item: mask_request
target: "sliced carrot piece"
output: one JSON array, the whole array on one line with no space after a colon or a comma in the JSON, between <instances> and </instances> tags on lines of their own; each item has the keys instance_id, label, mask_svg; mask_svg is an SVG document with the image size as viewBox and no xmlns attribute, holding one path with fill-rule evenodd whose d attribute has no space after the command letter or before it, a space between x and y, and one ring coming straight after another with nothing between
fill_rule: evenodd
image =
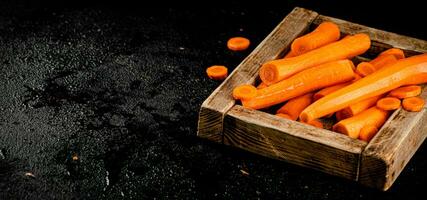
<instances>
[{"instance_id":1,"label":"sliced carrot piece","mask_svg":"<svg viewBox=\"0 0 427 200\"><path fill-rule=\"evenodd\" d=\"M262 89L268 86L264 83L262 81L257 87L257 89Z\"/></svg>"},{"instance_id":2,"label":"sliced carrot piece","mask_svg":"<svg viewBox=\"0 0 427 200\"><path fill-rule=\"evenodd\" d=\"M359 135L359 139L364 141L369 142L375 135L378 131L378 128L374 126L370 125L363 127L360 131Z\"/></svg>"},{"instance_id":3,"label":"sliced carrot piece","mask_svg":"<svg viewBox=\"0 0 427 200\"><path fill-rule=\"evenodd\" d=\"M208 77L214 80L221 80L225 79L228 75L228 70L225 66L219 65L214 65L212 66L207 68L206 72L207 72Z\"/></svg>"},{"instance_id":4,"label":"sliced carrot piece","mask_svg":"<svg viewBox=\"0 0 427 200\"><path fill-rule=\"evenodd\" d=\"M341 111L337 111L335 114L336 120L339 121L343 120L347 118L352 117L345 114L347 113L343 112L343 110L339 110Z\"/></svg>"},{"instance_id":5,"label":"sliced carrot piece","mask_svg":"<svg viewBox=\"0 0 427 200\"><path fill-rule=\"evenodd\" d=\"M242 37L232 37L234 38L230 38L227 43L227 47L231 50L236 51L241 51L245 50L249 47L250 43L250 40L246 38Z\"/></svg>"},{"instance_id":6,"label":"sliced carrot piece","mask_svg":"<svg viewBox=\"0 0 427 200\"><path fill-rule=\"evenodd\" d=\"M356 69L356 72L361 75L364 76L366 76L373 73L381 68L394 63L398 60L397 59L394 55L390 55L384 54L386 55L381 55L377 57L369 62L363 62L359 63Z\"/></svg>"},{"instance_id":7,"label":"sliced carrot piece","mask_svg":"<svg viewBox=\"0 0 427 200\"><path fill-rule=\"evenodd\" d=\"M252 85L240 85L233 89L233 98L237 100L249 100L253 98L257 95L257 89Z\"/></svg>"},{"instance_id":8,"label":"sliced carrot piece","mask_svg":"<svg viewBox=\"0 0 427 200\"><path fill-rule=\"evenodd\" d=\"M400 49L396 48L392 48L390 49L389 49L379 54L382 55L392 55L396 57L394 58L401 59L405 58L404 52Z\"/></svg>"},{"instance_id":9,"label":"sliced carrot piece","mask_svg":"<svg viewBox=\"0 0 427 200\"><path fill-rule=\"evenodd\" d=\"M346 117L347 118L355 115L375 105L378 100L384 96L382 95L378 95L380 96L371 97L349 106L343 109L342 110L342 111Z\"/></svg>"},{"instance_id":10,"label":"sliced carrot piece","mask_svg":"<svg viewBox=\"0 0 427 200\"><path fill-rule=\"evenodd\" d=\"M354 116L340 121L336 124L333 126L333 130L336 132L342 133L347 135L352 138L358 138L361 130L363 127L368 126L381 127L385 122L390 112L378 108L374 106Z\"/></svg>"},{"instance_id":11,"label":"sliced carrot piece","mask_svg":"<svg viewBox=\"0 0 427 200\"><path fill-rule=\"evenodd\" d=\"M417 85L413 85L409 86L404 86L399 88L393 89L395 90L390 91L389 95L393 97L395 97L401 99L417 96L421 94L421 87Z\"/></svg>"},{"instance_id":12,"label":"sliced carrot piece","mask_svg":"<svg viewBox=\"0 0 427 200\"><path fill-rule=\"evenodd\" d=\"M381 109L386 110L395 110L400 108L401 107L401 103L400 99L393 97L385 97L377 101L376 106Z\"/></svg>"},{"instance_id":13,"label":"sliced carrot piece","mask_svg":"<svg viewBox=\"0 0 427 200\"><path fill-rule=\"evenodd\" d=\"M277 113L276 116L283 118L290 119L288 120L293 120L292 117L287 114L281 113Z\"/></svg>"},{"instance_id":14,"label":"sliced carrot piece","mask_svg":"<svg viewBox=\"0 0 427 200\"><path fill-rule=\"evenodd\" d=\"M422 98L418 97L411 97L404 99L402 104L404 109L408 111L414 112L418 112L422 110L424 106L425 102Z\"/></svg>"},{"instance_id":15,"label":"sliced carrot piece","mask_svg":"<svg viewBox=\"0 0 427 200\"><path fill-rule=\"evenodd\" d=\"M281 113L286 114L290 116L292 120L297 120L299 115L301 112L303 110L309 105L312 103L312 99L313 95L312 93L309 93L304 95L291 99L282 106L276 113Z\"/></svg>"},{"instance_id":16,"label":"sliced carrot piece","mask_svg":"<svg viewBox=\"0 0 427 200\"><path fill-rule=\"evenodd\" d=\"M321 128L325 127L323 125L323 123L316 119L317 120L313 120L309 122L301 122L307 124L308 124L315 127Z\"/></svg>"}]
</instances>

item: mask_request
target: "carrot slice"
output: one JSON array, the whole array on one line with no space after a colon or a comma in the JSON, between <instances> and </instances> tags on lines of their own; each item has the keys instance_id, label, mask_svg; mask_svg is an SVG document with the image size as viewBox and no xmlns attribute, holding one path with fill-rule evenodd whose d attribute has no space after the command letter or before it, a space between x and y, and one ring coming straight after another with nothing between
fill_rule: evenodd
<instances>
[{"instance_id":1,"label":"carrot slice","mask_svg":"<svg viewBox=\"0 0 427 200\"><path fill-rule=\"evenodd\" d=\"M351 105L365 99L383 94L401 86L419 84L427 82L427 53L419 55L413 56L409 58L401 59L386 68L382 68L374 73L359 80L318 100L309 106L301 113L300 118L305 121L311 121L335 112Z\"/></svg>"},{"instance_id":2,"label":"carrot slice","mask_svg":"<svg viewBox=\"0 0 427 200\"><path fill-rule=\"evenodd\" d=\"M257 89L262 89L268 86L264 83L262 81L257 87Z\"/></svg>"},{"instance_id":3,"label":"carrot slice","mask_svg":"<svg viewBox=\"0 0 427 200\"><path fill-rule=\"evenodd\" d=\"M308 122L301 122L307 124L308 124L315 127L321 128L325 127L323 125L323 123L316 119L317 120L315 120Z\"/></svg>"},{"instance_id":4,"label":"carrot slice","mask_svg":"<svg viewBox=\"0 0 427 200\"><path fill-rule=\"evenodd\" d=\"M297 120L299 115L304 108L305 108L312 103L312 99L313 95L312 93L310 93L291 99L284 105L279 109L278 109L276 113L280 113L289 115L291 120Z\"/></svg>"},{"instance_id":5,"label":"carrot slice","mask_svg":"<svg viewBox=\"0 0 427 200\"><path fill-rule=\"evenodd\" d=\"M281 59L270 61L264 64L263 65L260 70L260 77L262 81L268 85L278 82L306 69L307 69L326 63L333 61L350 58L361 54L370 48L370 39L368 35L364 34L356 34L337 41L295 57Z\"/></svg>"},{"instance_id":6,"label":"carrot slice","mask_svg":"<svg viewBox=\"0 0 427 200\"><path fill-rule=\"evenodd\" d=\"M385 97L377 101L376 106L381 109L386 110L396 110L400 108L401 107L401 103L400 99L393 97Z\"/></svg>"},{"instance_id":7,"label":"carrot slice","mask_svg":"<svg viewBox=\"0 0 427 200\"><path fill-rule=\"evenodd\" d=\"M387 50L379 54L380 56L383 55L391 55L395 56L396 59L401 59L405 58L404 52L400 49L396 48L392 48Z\"/></svg>"},{"instance_id":8,"label":"carrot slice","mask_svg":"<svg viewBox=\"0 0 427 200\"><path fill-rule=\"evenodd\" d=\"M252 85L240 85L233 89L233 94L232 94L234 99L239 100L248 100L254 98L257 94L257 89Z\"/></svg>"},{"instance_id":9,"label":"carrot slice","mask_svg":"<svg viewBox=\"0 0 427 200\"><path fill-rule=\"evenodd\" d=\"M410 86L406 86L398 88L397 88L393 90L389 93L390 96L395 97L400 99L404 99L405 98L417 96L421 94L421 87L417 85L412 85Z\"/></svg>"},{"instance_id":10,"label":"carrot slice","mask_svg":"<svg viewBox=\"0 0 427 200\"><path fill-rule=\"evenodd\" d=\"M246 38L242 37L232 37L234 38L230 38L227 42L227 46L230 50L237 51L241 51L245 50L249 47L250 43L250 40Z\"/></svg>"},{"instance_id":11,"label":"carrot slice","mask_svg":"<svg viewBox=\"0 0 427 200\"><path fill-rule=\"evenodd\" d=\"M339 40L340 36L340 32L339 28L335 23L329 22L322 22L316 29L309 33L300 37L295 39L291 45L291 52L293 52L293 55L296 56L303 54L314 49L316 49L325 45L336 41Z\"/></svg>"},{"instance_id":12,"label":"carrot slice","mask_svg":"<svg viewBox=\"0 0 427 200\"><path fill-rule=\"evenodd\" d=\"M339 110L341 111L337 111L335 114L336 120L339 121L340 121L347 118L352 117L345 114L347 113L343 112L343 110Z\"/></svg>"},{"instance_id":13,"label":"carrot slice","mask_svg":"<svg viewBox=\"0 0 427 200\"><path fill-rule=\"evenodd\" d=\"M225 66L219 65L213 65L215 66L208 67L206 71L209 78L213 79L214 80L221 80L225 79L228 75L228 70Z\"/></svg>"},{"instance_id":14,"label":"carrot slice","mask_svg":"<svg viewBox=\"0 0 427 200\"><path fill-rule=\"evenodd\" d=\"M276 116L283 118L290 119L288 120L293 120L292 117L287 114L281 113L277 113Z\"/></svg>"},{"instance_id":15,"label":"carrot slice","mask_svg":"<svg viewBox=\"0 0 427 200\"><path fill-rule=\"evenodd\" d=\"M357 103L351 105L341 110L342 114L343 117L346 118L351 117L375 105L376 105L377 102L381 97L382 99L383 95L379 95L379 96L372 97L361 101ZM340 112L339 110L338 112Z\"/></svg>"},{"instance_id":16,"label":"carrot slice","mask_svg":"<svg viewBox=\"0 0 427 200\"><path fill-rule=\"evenodd\" d=\"M364 76L366 76L373 73L381 68L391 64L397 61L397 59L394 55L384 54L386 55L381 55L374 59L369 62L363 62L359 63L356 69L356 72L361 75Z\"/></svg>"},{"instance_id":17,"label":"carrot slice","mask_svg":"<svg viewBox=\"0 0 427 200\"><path fill-rule=\"evenodd\" d=\"M359 139L364 141L369 142L375 135L378 131L378 128L374 126L370 125L363 127L360 131L359 135Z\"/></svg>"},{"instance_id":18,"label":"carrot slice","mask_svg":"<svg viewBox=\"0 0 427 200\"><path fill-rule=\"evenodd\" d=\"M275 84L269 86L263 89L258 90L258 93L256 97L248 101L242 101L243 106L248 108L257 109L265 108L273 105L278 104L290 99L322 88L352 80L354 77L354 73L352 69L353 63L349 60L341 60L327 63L316 67L305 70L287 79Z\"/></svg>"},{"instance_id":19,"label":"carrot slice","mask_svg":"<svg viewBox=\"0 0 427 200\"><path fill-rule=\"evenodd\" d=\"M378 128L382 126L385 122L389 114L389 111L386 111L378 108L374 106L352 117L343 120L338 122L338 123L333 126L333 130L337 132L345 134L352 138L356 138L355 139L359 137L360 131L363 127L369 126L373 126Z\"/></svg>"},{"instance_id":20,"label":"carrot slice","mask_svg":"<svg viewBox=\"0 0 427 200\"><path fill-rule=\"evenodd\" d=\"M404 109L408 111L414 112L418 112L422 110L424 106L425 102L422 98L418 97L409 97L404 99L402 104Z\"/></svg>"}]
</instances>

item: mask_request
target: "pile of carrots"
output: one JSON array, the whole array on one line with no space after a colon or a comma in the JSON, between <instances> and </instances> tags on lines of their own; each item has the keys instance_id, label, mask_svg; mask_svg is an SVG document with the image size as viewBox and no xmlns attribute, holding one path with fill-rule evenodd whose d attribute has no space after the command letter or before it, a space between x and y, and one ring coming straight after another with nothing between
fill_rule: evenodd
<instances>
[{"instance_id":1,"label":"pile of carrots","mask_svg":"<svg viewBox=\"0 0 427 200\"><path fill-rule=\"evenodd\" d=\"M366 141L371 140L386 121L393 110L397 110L402 106L406 111L416 112L424 109L424 100L419 97L421 90L420 84L427 83L427 53L406 58L402 50L395 48L388 49L369 62L364 62L354 65L351 59L366 52L371 47L371 41L369 35L362 33L341 37L339 27L331 22L323 22L313 31L294 40L287 55L283 58L264 63L260 68L259 75L262 82L256 87L252 85L242 85L235 88L232 95L236 100L240 100L244 107L254 109L264 109L283 104L275 113L279 117L294 120L321 128L323 127L321 118L328 118L335 117L336 121L332 128L333 131Z\"/></svg>"}]
</instances>

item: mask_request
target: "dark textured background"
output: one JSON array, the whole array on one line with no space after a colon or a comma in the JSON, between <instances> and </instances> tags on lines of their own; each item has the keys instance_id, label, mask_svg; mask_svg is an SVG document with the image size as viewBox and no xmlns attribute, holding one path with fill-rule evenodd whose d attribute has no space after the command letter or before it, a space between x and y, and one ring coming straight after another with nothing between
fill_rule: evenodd
<instances>
[{"instance_id":1,"label":"dark textured background","mask_svg":"<svg viewBox=\"0 0 427 200\"><path fill-rule=\"evenodd\" d=\"M427 39L426 28L401 21L423 18L423 12L409 12L403 15L397 11L418 9L417 5L401 4L386 8L361 5L331 4L324 2L292 1L268 8L244 8L240 2L234 1L221 8L185 9L147 8L121 1L110 4L47 3L6 1L0 4L0 199L137 199L154 198L202 199L213 198L242 199L262 198L267 199L386 199L412 197L422 194L427 182L427 150L424 144L409 163L392 188L386 194L340 178L203 141L195 137L198 110L202 102L220 83L206 78L205 67L215 64L226 64L231 71L250 51L235 53L226 49L225 43L229 37L240 35L250 38L252 42L251 50L297 5L315 10L323 14L410 36ZM248 171L249 175L242 174L240 170ZM31 172L34 176L24 175ZM79 160L72 160L77 155Z\"/></svg>"}]
</instances>

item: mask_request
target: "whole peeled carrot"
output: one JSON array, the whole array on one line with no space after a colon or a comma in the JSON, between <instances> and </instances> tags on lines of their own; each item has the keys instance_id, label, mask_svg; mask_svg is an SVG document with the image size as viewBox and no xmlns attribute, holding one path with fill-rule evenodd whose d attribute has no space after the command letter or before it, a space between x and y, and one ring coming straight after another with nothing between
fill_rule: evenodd
<instances>
[{"instance_id":1,"label":"whole peeled carrot","mask_svg":"<svg viewBox=\"0 0 427 200\"><path fill-rule=\"evenodd\" d=\"M312 93L307 93L307 94L291 99L284 105L278 110L276 112L277 114L281 113L282 114L286 114L290 116L290 119L295 120L297 120L299 116L299 115L306 107L312 103L312 99L313 95Z\"/></svg>"},{"instance_id":2,"label":"whole peeled carrot","mask_svg":"<svg viewBox=\"0 0 427 200\"><path fill-rule=\"evenodd\" d=\"M358 138L359 136L360 130L364 127L369 126L373 126L377 128L378 129L384 124L390 112L389 111L385 111L374 106L352 117L339 121L338 123L333 126L333 130L337 132L345 134L352 138Z\"/></svg>"},{"instance_id":3,"label":"whole peeled carrot","mask_svg":"<svg viewBox=\"0 0 427 200\"><path fill-rule=\"evenodd\" d=\"M427 82L427 53L404 59L401 59L386 68L383 68L355 82L320 99L309 106L300 114L300 119L304 121L310 121L327 115L342 109L348 106L366 99L383 94L387 92L403 85L418 84Z\"/></svg>"},{"instance_id":4,"label":"whole peeled carrot","mask_svg":"<svg viewBox=\"0 0 427 200\"><path fill-rule=\"evenodd\" d=\"M341 40L336 42L331 43L322 47L313 50L301 55L294 57L281 59L270 61L264 64L263 65L260 70L260 77L263 82L268 85L278 82L291 76L306 69L322 64L329 62L338 60L351 58L361 54L368 50L370 46L370 39L368 35L364 34L357 34L352 36L348 36Z\"/></svg>"},{"instance_id":5,"label":"whole peeled carrot","mask_svg":"<svg viewBox=\"0 0 427 200\"><path fill-rule=\"evenodd\" d=\"M352 80L354 78L353 63L349 60L340 60L323 64L316 67L307 69L287 79L263 89L258 90L257 96L249 100L242 101L243 106L248 108L257 109L265 108L273 105L278 104L290 99L318 89Z\"/></svg>"},{"instance_id":6,"label":"whole peeled carrot","mask_svg":"<svg viewBox=\"0 0 427 200\"><path fill-rule=\"evenodd\" d=\"M309 33L300 37L295 39L291 45L291 47L292 57L300 55L312 50L323 46L336 41L339 40L340 36L340 32L339 28L335 23L329 22L322 22L316 29Z\"/></svg>"}]
</instances>

